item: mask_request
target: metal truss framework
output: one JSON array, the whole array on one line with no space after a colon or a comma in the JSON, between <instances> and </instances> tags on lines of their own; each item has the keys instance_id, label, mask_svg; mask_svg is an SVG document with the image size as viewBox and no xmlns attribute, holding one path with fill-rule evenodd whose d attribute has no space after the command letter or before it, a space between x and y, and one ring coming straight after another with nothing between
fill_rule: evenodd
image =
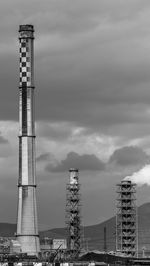
<instances>
[{"instance_id":1,"label":"metal truss framework","mask_svg":"<svg viewBox=\"0 0 150 266\"><path fill-rule=\"evenodd\" d=\"M78 174L78 170L76 169L71 169L69 170L70 174L70 181L68 185L67 183L67 188L66 211L66 222L67 226L68 244L68 250L70 255L70 259L78 259L80 253L81 245L81 228L80 203L80 187Z\"/></svg>"},{"instance_id":2,"label":"metal truss framework","mask_svg":"<svg viewBox=\"0 0 150 266\"><path fill-rule=\"evenodd\" d=\"M116 225L116 250L121 252L128 256L136 257L138 253L137 251L138 247L137 226L137 217L136 196L136 184L131 182L130 180L124 180L119 184L117 184L117 204Z\"/></svg>"}]
</instances>

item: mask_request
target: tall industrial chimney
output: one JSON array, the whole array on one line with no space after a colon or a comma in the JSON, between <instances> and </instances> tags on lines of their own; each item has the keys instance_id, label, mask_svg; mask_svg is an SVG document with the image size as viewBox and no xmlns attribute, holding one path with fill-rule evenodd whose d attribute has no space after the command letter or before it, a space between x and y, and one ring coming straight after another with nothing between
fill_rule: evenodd
<instances>
[{"instance_id":1,"label":"tall industrial chimney","mask_svg":"<svg viewBox=\"0 0 150 266\"><path fill-rule=\"evenodd\" d=\"M21 246L22 253L26 253L29 255L37 255L40 250L38 230L37 220L36 197L35 165L35 138L34 105L34 85L33 66L34 62L33 53L34 29L33 25L20 25L19 30L20 57L20 74L19 97L19 168L18 191L18 207L17 228L17 232L16 236Z\"/></svg>"}]
</instances>

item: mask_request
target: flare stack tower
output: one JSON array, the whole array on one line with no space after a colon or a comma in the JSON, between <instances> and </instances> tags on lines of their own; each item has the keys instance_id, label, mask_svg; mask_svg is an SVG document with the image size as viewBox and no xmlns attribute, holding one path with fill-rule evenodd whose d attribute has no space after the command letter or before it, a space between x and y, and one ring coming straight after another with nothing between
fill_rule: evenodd
<instances>
[{"instance_id":1,"label":"flare stack tower","mask_svg":"<svg viewBox=\"0 0 150 266\"><path fill-rule=\"evenodd\" d=\"M69 171L69 184L67 184L67 192L66 211L66 220L68 236L68 247L70 259L78 259L80 254L81 248L81 227L80 204L80 190L79 177L79 173L78 169L72 168Z\"/></svg>"},{"instance_id":2,"label":"flare stack tower","mask_svg":"<svg viewBox=\"0 0 150 266\"><path fill-rule=\"evenodd\" d=\"M37 219L36 196L36 190L35 167L35 136L34 101L34 44L34 29L33 25L20 25L19 29L20 69L19 99L19 168L18 191L18 205L17 228L17 232L16 236L21 246L22 253L26 253L29 255L38 255L40 249L39 240Z\"/></svg>"}]
</instances>

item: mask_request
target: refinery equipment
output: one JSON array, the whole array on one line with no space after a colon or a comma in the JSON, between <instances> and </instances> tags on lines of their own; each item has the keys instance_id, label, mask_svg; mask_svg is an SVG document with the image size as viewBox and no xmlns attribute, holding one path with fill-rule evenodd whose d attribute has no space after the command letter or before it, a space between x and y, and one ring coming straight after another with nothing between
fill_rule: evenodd
<instances>
[{"instance_id":1,"label":"refinery equipment","mask_svg":"<svg viewBox=\"0 0 150 266\"><path fill-rule=\"evenodd\" d=\"M17 239L21 246L21 252L30 255L35 255L37 256L40 250L39 240L37 219L36 198L36 191L35 168L35 132L34 109L34 57L33 53L34 29L33 25L20 25L19 30L20 59L20 72L19 95L19 168L18 191L18 206L17 227L17 231L16 235Z\"/></svg>"},{"instance_id":2,"label":"refinery equipment","mask_svg":"<svg viewBox=\"0 0 150 266\"><path fill-rule=\"evenodd\" d=\"M118 251L128 256L136 257L138 253L137 251L138 247L137 236L137 217L136 196L136 184L131 182L130 180L124 180L120 182L122 183L117 184L117 204L116 225L116 251Z\"/></svg>"},{"instance_id":3,"label":"refinery equipment","mask_svg":"<svg viewBox=\"0 0 150 266\"><path fill-rule=\"evenodd\" d=\"M70 173L69 178L69 184L67 184L67 192L66 211L66 222L67 226L68 244L68 249L70 257L70 258L74 259L78 259L80 253L81 247L81 225L80 206L80 188L78 170L76 169L70 169L69 172Z\"/></svg>"},{"instance_id":4,"label":"refinery equipment","mask_svg":"<svg viewBox=\"0 0 150 266\"><path fill-rule=\"evenodd\" d=\"M59 248L61 250L66 250L67 248L67 243L66 239L53 239L53 247L52 248L56 250L57 249Z\"/></svg>"}]
</instances>

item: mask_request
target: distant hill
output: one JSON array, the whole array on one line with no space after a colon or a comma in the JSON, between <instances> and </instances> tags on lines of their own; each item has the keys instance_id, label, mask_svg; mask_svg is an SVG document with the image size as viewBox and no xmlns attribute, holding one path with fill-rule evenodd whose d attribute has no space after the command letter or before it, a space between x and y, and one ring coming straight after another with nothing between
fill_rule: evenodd
<instances>
[{"instance_id":1,"label":"distant hill","mask_svg":"<svg viewBox=\"0 0 150 266\"><path fill-rule=\"evenodd\" d=\"M0 237L13 237L15 235L16 229L16 224L6 223L0 223Z\"/></svg>"},{"instance_id":2,"label":"distant hill","mask_svg":"<svg viewBox=\"0 0 150 266\"><path fill-rule=\"evenodd\" d=\"M84 239L85 239L84 243L85 249L94 250L103 250L104 246L104 227L106 227L106 231L107 237L106 235L107 243L107 247L108 251L115 250L115 231L116 233L115 226L116 220L115 216L107 220L102 223L96 225L86 226L84 229ZM147 252L149 251L150 253L150 203L146 203L139 207L138 208L138 231L139 247L139 251L142 252L142 248L144 247ZM61 238L66 237L66 233L65 228L57 228L45 231L44 231L39 234L42 236L47 236L51 238Z\"/></svg>"},{"instance_id":3,"label":"distant hill","mask_svg":"<svg viewBox=\"0 0 150 266\"><path fill-rule=\"evenodd\" d=\"M115 250L115 216L111 218L102 223L96 225L86 226L84 229L84 240L85 238L84 244L85 248L91 250L103 250L104 246L104 227L106 227L107 234L106 239L107 237L107 248L110 252L110 250ZM142 250L143 246L146 250L150 252L150 203L146 203L144 204L138 208L138 231L139 245L139 249L142 253ZM66 236L66 232L65 228L56 228L52 229L40 232L40 236L42 237L47 236L45 237L56 238L65 238ZM0 223L0 236L7 236L5 237L13 236L16 231L16 225L14 224L4 223Z\"/></svg>"},{"instance_id":4,"label":"distant hill","mask_svg":"<svg viewBox=\"0 0 150 266\"><path fill-rule=\"evenodd\" d=\"M95 225L87 226L82 231L84 242L84 244L85 248L90 250L97 249L103 249L104 243L104 227L106 227L107 233L107 241L108 249L110 250L114 250L115 248L115 217L112 217L112 218L100 224ZM54 229L49 230L41 232L40 231L40 236L42 237L59 238L65 238L66 236L66 229L64 228L56 228Z\"/></svg>"}]
</instances>

